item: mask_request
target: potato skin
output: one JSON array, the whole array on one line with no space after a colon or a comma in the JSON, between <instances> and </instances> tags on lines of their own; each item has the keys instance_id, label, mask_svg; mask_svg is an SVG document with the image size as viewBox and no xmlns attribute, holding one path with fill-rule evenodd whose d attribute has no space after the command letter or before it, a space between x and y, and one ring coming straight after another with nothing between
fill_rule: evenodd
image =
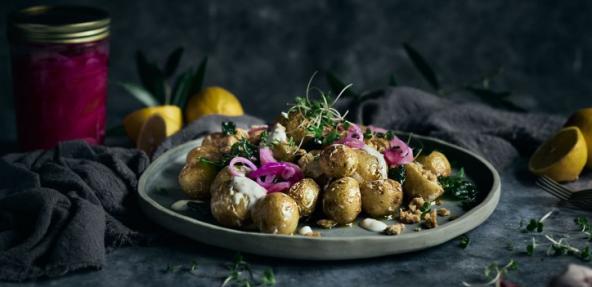
<instances>
[{"instance_id":1,"label":"potato skin","mask_svg":"<svg viewBox=\"0 0 592 287\"><path fill-rule=\"evenodd\" d=\"M226 181L220 184L216 190L212 193L212 197L210 203L211 212L216 221L222 225L227 227L236 228L242 227L246 225L250 219L250 214L247 201L241 200L237 202L234 199L234 193L232 189L232 180Z\"/></svg>"},{"instance_id":2,"label":"potato skin","mask_svg":"<svg viewBox=\"0 0 592 287\"><path fill-rule=\"evenodd\" d=\"M292 185L286 194L293 198L298 205L299 211L301 217L305 217L311 215L314 211L316 207L317 200L319 195L320 189L319 185L311 178L305 178Z\"/></svg>"},{"instance_id":3,"label":"potato skin","mask_svg":"<svg viewBox=\"0 0 592 287\"><path fill-rule=\"evenodd\" d=\"M305 176L311 178L316 179L323 175L320 166L320 158L321 150L311 150L303 155L297 162L299 166L302 170Z\"/></svg>"},{"instance_id":4,"label":"potato skin","mask_svg":"<svg viewBox=\"0 0 592 287\"><path fill-rule=\"evenodd\" d=\"M290 196L280 192L269 193L265 198L259 200L252 209L251 214L254 223L261 232L276 234L292 234L296 231L300 217L298 205Z\"/></svg>"},{"instance_id":5,"label":"potato skin","mask_svg":"<svg viewBox=\"0 0 592 287\"><path fill-rule=\"evenodd\" d=\"M246 227L251 221L251 210L258 200L264 198L267 193L265 189L261 187L255 182L243 176L237 176L221 182L217 185L215 190L212 191L212 198L210 202L210 208L213 216L221 225L234 228ZM221 177L226 177L223 173Z\"/></svg>"},{"instance_id":6,"label":"potato skin","mask_svg":"<svg viewBox=\"0 0 592 287\"><path fill-rule=\"evenodd\" d=\"M406 178L403 185L403 191L409 198L420 197L429 202L434 201L444 193L442 186L439 183L435 174L428 170L423 168L421 164L415 162L405 165L406 173Z\"/></svg>"},{"instance_id":7,"label":"potato skin","mask_svg":"<svg viewBox=\"0 0 592 287\"><path fill-rule=\"evenodd\" d=\"M371 181L361 185L362 207L363 211L373 218L380 218L392 215L396 212L401 205L403 197L402 187L400 183L391 179L378 179L380 180Z\"/></svg>"},{"instance_id":8,"label":"potato skin","mask_svg":"<svg viewBox=\"0 0 592 287\"><path fill-rule=\"evenodd\" d=\"M324 214L331 219L342 225L353 222L361 211L362 205L361 194L358 182L354 178L348 177L344 177L331 182L323 194L322 206Z\"/></svg>"},{"instance_id":9,"label":"potato skin","mask_svg":"<svg viewBox=\"0 0 592 287\"><path fill-rule=\"evenodd\" d=\"M281 142L283 143L276 143L272 144L271 149L276 160L280 161L291 162L293 161L296 156L296 154L298 150L298 146L285 142Z\"/></svg>"},{"instance_id":10,"label":"potato skin","mask_svg":"<svg viewBox=\"0 0 592 287\"><path fill-rule=\"evenodd\" d=\"M221 132L212 133L206 136L202 142L202 146L208 148L215 150L220 153L226 153L230 151L232 145L238 141L243 138L248 138L248 133L244 129L236 128L236 134L232 135L225 135Z\"/></svg>"},{"instance_id":11,"label":"potato skin","mask_svg":"<svg viewBox=\"0 0 592 287\"><path fill-rule=\"evenodd\" d=\"M203 200L210 198L210 186L217 174L217 167L213 165L199 161L201 157L211 160L215 160L219 159L220 155L210 148L199 146L189 152L186 159L186 163L178 176L178 182L183 192L192 199Z\"/></svg>"},{"instance_id":12,"label":"potato skin","mask_svg":"<svg viewBox=\"0 0 592 287\"><path fill-rule=\"evenodd\" d=\"M304 142L304 143L311 139L310 132L306 129L308 125L309 121L300 111L294 110L289 112L287 118L282 116L277 121L286 128L286 133L288 136L293 138L296 143Z\"/></svg>"},{"instance_id":13,"label":"potato skin","mask_svg":"<svg viewBox=\"0 0 592 287\"><path fill-rule=\"evenodd\" d=\"M416 160L423 165L425 169L429 170L437 176L447 176L451 175L452 170L449 161L443 153L436 151L432 151L429 155L425 156L421 156Z\"/></svg>"},{"instance_id":14,"label":"potato skin","mask_svg":"<svg viewBox=\"0 0 592 287\"><path fill-rule=\"evenodd\" d=\"M353 149L357 157L357 163L356 170L353 176L361 184L372 181L380 179L383 177L380 167L378 159L365 151L360 149Z\"/></svg>"},{"instance_id":15,"label":"potato skin","mask_svg":"<svg viewBox=\"0 0 592 287\"><path fill-rule=\"evenodd\" d=\"M319 162L321 170L324 174L330 177L337 178L347 177L351 176L355 173L358 163L358 157L352 148L342 144L334 144L323 149L320 155L320 162Z\"/></svg>"}]
</instances>

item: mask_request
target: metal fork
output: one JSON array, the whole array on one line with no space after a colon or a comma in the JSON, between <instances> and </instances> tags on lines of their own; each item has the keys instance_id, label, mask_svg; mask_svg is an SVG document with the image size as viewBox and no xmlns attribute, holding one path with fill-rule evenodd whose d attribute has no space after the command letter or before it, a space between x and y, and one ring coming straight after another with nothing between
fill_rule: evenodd
<instances>
[{"instance_id":1,"label":"metal fork","mask_svg":"<svg viewBox=\"0 0 592 287\"><path fill-rule=\"evenodd\" d=\"M544 190L552 195L573 205L580 208L585 209L592 209L592 189L576 190L571 189L560 184L554 180L546 176L542 176L537 179L536 184Z\"/></svg>"}]
</instances>

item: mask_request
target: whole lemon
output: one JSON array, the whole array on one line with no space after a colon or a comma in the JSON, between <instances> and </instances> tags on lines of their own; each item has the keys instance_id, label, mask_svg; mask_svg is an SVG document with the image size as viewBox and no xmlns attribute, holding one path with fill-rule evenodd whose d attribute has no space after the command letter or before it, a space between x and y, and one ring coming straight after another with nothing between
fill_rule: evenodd
<instances>
[{"instance_id":1,"label":"whole lemon","mask_svg":"<svg viewBox=\"0 0 592 287\"><path fill-rule=\"evenodd\" d=\"M239 116L244 114L243 108L239 100L229 91L221 87L214 86L205 88L197 94L193 95L188 102L185 112L186 121L189 122L193 121L205 115L217 114L229 116Z\"/></svg>"},{"instance_id":2,"label":"whole lemon","mask_svg":"<svg viewBox=\"0 0 592 287\"><path fill-rule=\"evenodd\" d=\"M570 116L565 126L575 126L579 128L582 133L587 145L588 153L587 161L586 166L588 168L592 168L592 108L585 108L575 112L575 113Z\"/></svg>"}]
</instances>

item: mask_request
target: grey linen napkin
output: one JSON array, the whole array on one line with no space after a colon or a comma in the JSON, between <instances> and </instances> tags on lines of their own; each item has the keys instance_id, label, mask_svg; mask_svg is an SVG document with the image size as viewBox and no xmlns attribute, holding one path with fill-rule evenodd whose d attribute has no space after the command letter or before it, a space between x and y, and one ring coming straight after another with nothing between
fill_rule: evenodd
<instances>
[{"instance_id":1,"label":"grey linen napkin","mask_svg":"<svg viewBox=\"0 0 592 287\"><path fill-rule=\"evenodd\" d=\"M417 89L406 87L395 87L376 92L365 101L352 109L356 121L396 130L431 136L459 145L482 155L500 169L505 167L520 155L528 156L545 140L558 130L565 123L565 119L561 117L537 113L522 113L499 110L479 103L454 101L433 95ZM343 105L349 104L345 101Z\"/></svg>"},{"instance_id":2,"label":"grey linen napkin","mask_svg":"<svg viewBox=\"0 0 592 287\"><path fill-rule=\"evenodd\" d=\"M105 254L108 249L126 245L139 243L147 238L129 227L143 221L137 205L136 191L139 176L149 163L147 156L139 150L89 145L82 141L63 142L52 150L6 155L0 159L0 280L19 281L47 276L59 276L71 271L83 268L100 269L105 262Z\"/></svg>"}]
</instances>

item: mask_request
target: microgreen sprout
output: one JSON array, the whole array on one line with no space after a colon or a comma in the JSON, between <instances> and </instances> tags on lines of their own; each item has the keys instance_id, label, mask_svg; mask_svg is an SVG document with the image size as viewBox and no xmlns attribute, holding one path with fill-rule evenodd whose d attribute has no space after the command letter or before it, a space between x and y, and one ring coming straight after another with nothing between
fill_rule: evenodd
<instances>
[{"instance_id":1,"label":"microgreen sprout","mask_svg":"<svg viewBox=\"0 0 592 287\"><path fill-rule=\"evenodd\" d=\"M484 269L484 273L485 277L492 279L484 283L468 283L464 281L462 282L463 286L471 287L484 286L500 286L503 276L507 274L510 271L517 270L518 266L517 262L512 259L505 265L500 267L496 262L491 263L489 266Z\"/></svg>"},{"instance_id":2,"label":"microgreen sprout","mask_svg":"<svg viewBox=\"0 0 592 287\"><path fill-rule=\"evenodd\" d=\"M269 268L264 271L259 280L255 280L254 272L251 268L250 264L246 262L241 254L237 254L234 259L233 263L228 265L229 273L222 283L220 287L229 286L243 286L248 287L257 285L258 286L274 286L276 283L276 279L272 269Z\"/></svg>"},{"instance_id":3,"label":"microgreen sprout","mask_svg":"<svg viewBox=\"0 0 592 287\"><path fill-rule=\"evenodd\" d=\"M579 228L580 232L584 233L588 238L592 240L592 227L587 218L582 216L580 216L576 218L575 217L574 221Z\"/></svg>"},{"instance_id":4,"label":"microgreen sprout","mask_svg":"<svg viewBox=\"0 0 592 287\"><path fill-rule=\"evenodd\" d=\"M536 231L537 232L543 232L544 226L543 222L553 213L553 210L551 210L538 220L534 219L531 219L526 227L526 230L530 232Z\"/></svg>"},{"instance_id":5,"label":"microgreen sprout","mask_svg":"<svg viewBox=\"0 0 592 287\"><path fill-rule=\"evenodd\" d=\"M471 243L471 239L465 234L464 234L459 237L459 247L463 248L461 249L466 249L470 244Z\"/></svg>"},{"instance_id":6,"label":"microgreen sprout","mask_svg":"<svg viewBox=\"0 0 592 287\"><path fill-rule=\"evenodd\" d=\"M531 242L531 243L527 245L526 251L529 256L532 256L534 254L535 248L536 250L537 245L536 241L534 237L532 237Z\"/></svg>"}]
</instances>

